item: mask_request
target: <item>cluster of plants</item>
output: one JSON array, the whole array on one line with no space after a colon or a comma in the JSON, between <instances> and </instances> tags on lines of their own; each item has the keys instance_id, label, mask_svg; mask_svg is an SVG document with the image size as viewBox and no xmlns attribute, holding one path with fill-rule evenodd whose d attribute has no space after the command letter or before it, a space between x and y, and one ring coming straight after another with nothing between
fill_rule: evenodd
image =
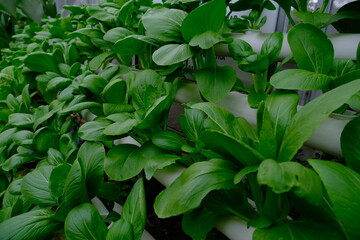
<instances>
[{"instance_id":1,"label":"cluster of plants","mask_svg":"<svg viewBox=\"0 0 360 240\"><path fill-rule=\"evenodd\" d=\"M187 166L186 170L156 198L154 208L157 215L164 218L183 214L183 231L194 239L204 239L221 215L234 215L246 221L249 226L256 228L252 239L357 239L360 233L357 218L360 214L359 199L360 168L359 159L360 128L358 117L351 121L344 130L341 139L344 163L310 159L304 163L294 162L294 156L313 133L331 114L360 109L360 49L356 59L335 59L333 45L321 28L334 22L356 20L358 15L346 10L334 15L324 14L328 1L324 1L323 7L311 13L307 9L307 1L276 1L285 11L294 25L286 36L293 54L278 64L278 59L284 37L282 33L272 33L266 40L258 53L245 41L232 38L231 32L260 28L267 20L261 16L264 9L275 9L270 0L227 2L223 0L201 1L174 0L156 4L149 0L107 1L99 5L65 6L71 16L63 17L58 16L42 18L40 25L25 16L23 5L28 1L18 1L19 5L0 1L1 24L12 21L9 32L13 40L0 51L0 239L140 239L146 224L145 182L151 179L157 170L176 164ZM179 117L181 133L169 132L168 123L169 112L178 88L189 79L195 80L204 102L183 104L185 113ZM257 110L257 125L253 126L242 117L238 117L216 104L231 91L241 91L248 94L249 105ZM241 70L253 74L253 84L245 87L232 66L219 66L216 60L216 47L219 43L228 45L229 51ZM322 90L324 94L298 110L299 90ZM91 200L97 197L108 207L109 216L101 216ZM231 11L250 10L250 14L237 19L228 19ZM289 61L295 61L299 68L282 70L282 66ZM121 215L113 210L115 204L123 205ZM53 1L44 1L44 7L53 5ZM296 9L296 22L290 11ZM131 190L123 190L129 183L133 186Z\"/></svg>"}]
</instances>

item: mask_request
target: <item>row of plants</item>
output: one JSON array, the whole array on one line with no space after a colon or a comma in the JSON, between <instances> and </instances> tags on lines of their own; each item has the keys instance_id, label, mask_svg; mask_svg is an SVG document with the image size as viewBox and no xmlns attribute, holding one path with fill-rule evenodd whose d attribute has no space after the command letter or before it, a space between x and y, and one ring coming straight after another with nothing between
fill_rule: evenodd
<instances>
[{"instance_id":1,"label":"row of plants","mask_svg":"<svg viewBox=\"0 0 360 240\"><path fill-rule=\"evenodd\" d=\"M157 170L176 164L187 166L186 170L155 199L154 210L160 218L183 215L183 231L194 239L204 239L221 215L234 215L246 221L249 226L256 228L252 239L357 239L359 226L356 219L359 214L359 121L357 117L345 127L341 138L344 163L310 159L304 163L294 162L294 156L316 129L330 114L360 109L360 47L356 59L336 59L331 41L321 28L333 23L340 29L350 21L357 21L357 15L352 11L343 10L334 15L324 13L329 1L324 1L322 8L310 13L307 8L308 1L275 1L284 9L293 25L287 37L293 55L277 63L284 37L282 33L272 33L262 45L260 53L254 52L250 44L240 39L234 39L230 33L260 28L267 20L260 15L264 9L276 9L270 0L226 2L222 0L201 1L168 1L158 5L149 0L111 1L97 5L71 6L63 7L71 12L70 17L43 17L41 25L19 17L9 47L1 50L0 75L0 195L1 199L0 222L0 239L140 239L146 224L145 182L151 179ZM169 111L179 86L189 79L195 80L204 102L183 104L185 113L179 117L181 133L176 133L168 130ZM237 117L215 103L225 97L231 91L240 91L248 94L249 105L257 110L257 125L253 126L241 117ZM218 66L215 49L217 44L227 44L232 57L240 69L253 75L253 84L245 87L232 66ZM322 90L323 94L298 110L298 90ZM90 201L95 197L101 198L110 212L104 220ZM228 18L231 11L250 10L250 14L237 19ZM282 66L289 61L295 61L298 69L282 70ZM112 207L117 203L124 205L121 214L114 212ZM125 136L136 140L138 144L124 143ZM131 192L122 188L130 183L134 183ZM292 8L296 9L295 19L291 12Z\"/></svg>"}]
</instances>

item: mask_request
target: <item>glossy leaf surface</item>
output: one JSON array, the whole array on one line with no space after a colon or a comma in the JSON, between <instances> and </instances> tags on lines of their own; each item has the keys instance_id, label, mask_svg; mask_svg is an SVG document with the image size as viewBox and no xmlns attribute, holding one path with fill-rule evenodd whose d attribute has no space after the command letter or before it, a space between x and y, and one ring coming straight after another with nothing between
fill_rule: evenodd
<instances>
[{"instance_id":1,"label":"glossy leaf surface","mask_svg":"<svg viewBox=\"0 0 360 240\"><path fill-rule=\"evenodd\" d=\"M29 173L24 177L21 185L21 189L22 193L27 200L32 203L42 206L55 206L57 203L53 197L51 193L50 186L50 179L51 173L54 168L53 166L44 166L35 169L35 170Z\"/></svg>"},{"instance_id":2,"label":"glossy leaf surface","mask_svg":"<svg viewBox=\"0 0 360 240\"><path fill-rule=\"evenodd\" d=\"M107 228L97 209L92 205L88 203L84 203L72 209L69 213L65 221L65 234L68 240L81 240L85 239L90 240L94 240L105 239L107 234Z\"/></svg>"}]
</instances>

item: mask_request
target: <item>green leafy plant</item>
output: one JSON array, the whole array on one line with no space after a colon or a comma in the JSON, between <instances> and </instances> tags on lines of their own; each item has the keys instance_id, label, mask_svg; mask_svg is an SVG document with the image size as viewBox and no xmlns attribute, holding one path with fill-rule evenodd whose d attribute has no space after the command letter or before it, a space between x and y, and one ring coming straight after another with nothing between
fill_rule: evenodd
<instances>
[{"instance_id":1,"label":"green leafy plant","mask_svg":"<svg viewBox=\"0 0 360 240\"><path fill-rule=\"evenodd\" d=\"M270 65L274 63L277 59L280 53L282 45L283 39L283 34L278 32L270 35L264 42L261 48L260 54L255 53L252 48L250 44L245 41L240 39L236 39L231 43L229 45L229 50L232 56L237 62L240 69L246 72L252 73L253 84L249 88L244 90L249 91L249 96L248 100L251 107L258 107L259 103L265 99L272 88L268 81L269 69Z\"/></svg>"},{"instance_id":2,"label":"green leafy plant","mask_svg":"<svg viewBox=\"0 0 360 240\"><path fill-rule=\"evenodd\" d=\"M274 9L271 1L239 1L231 3L221 0L203 2L178 0L155 4L148 0L136 1L107 1L99 5L65 6L71 12L68 17L53 16L54 1L35 2L43 5L43 12L54 17L41 18L41 25L29 20L28 1L9 2L0 1L1 17L8 30L6 38L9 48L1 48L0 82L0 239L46 239L64 236L68 239L140 239L146 225L145 182L153 177L157 170L179 163L188 168L167 189L160 193L155 202L155 210L160 218L183 214L183 230L194 239L205 239L219 216L231 214L241 218L255 229L253 239L275 238L274 236L316 239L324 237L340 239L356 239L358 235L358 183L357 142L350 138L357 133L357 120L353 120L345 129L342 136L342 148L346 165L311 159L302 164L293 160L295 155L320 124L334 111L346 104L357 108L360 82L358 72L359 60L333 59L333 49L327 37L317 28L343 17L335 15L330 21L324 13L311 22L305 13L305 1L291 1L298 11L297 17L304 22L293 27L288 36L293 56L300 69L279 71L281 64L270 79L269 65L275 63L280 53L283 37L281 33L274 33L264 42L260 53L255 53L249 44L240 40L233 40L228 32L260 28L267 19L260 16L264 9ZM180 118L182 136L168 130L168 116L179 82L189 77L195 80L204 99L210 102L184 104L185 112ZM213 102L220 101L232 90L247 91L250 105L258 109L256 128ZM254 84L248 88L243 88L232 67L217 65L215 50L216 44L227 44L240 69L252 73ZM298 110L298 95L290 90L310 90L323 89L323 95ZM232 11L251 10L250 15L237 20L226 19L227 6ZM121 214L112 211L115 204L124 205ZM98 201L104 204L107 212L99 212ZM277 1L287 11L288 3ZM273 86L281 90L272 91Z\"/></svg>"},{"instance_id":3,"label":"green leafy plant","mask_svg":"<svg viewBox=\"0 0 360 240\"><path fill-rule=\"evenodd\" d=\"M196 103L189 106L191 111L183 117L182 125L184 132L194 143L183 144L181 149L187 151L190 155L195 153L203 155L203 160L193 164L187 169L166 189L157 198L154 206L157 214L161 217L168 217L194 211L186 215L183 220L188 232L195 238L195 226L198 232L198 227L189 223L206 216L217 216L225 214L235 215L247 221L249 225L257 228L252 238L259 239L276 234L286 237L288 233L282 232L286 229L290 230L292 236L312 238L317 238L314 232L318 227L329 229L328 233L341 239L345 236L350 240L356 233L335 224L348 219L336 214L336 205L346 202L346 198L337 199L338 193L331 193L326 184L334 186L345 181L344 176L330 183L326 183L325 176L320 173L327 166L319 161L308 160L314 169L308 168L291 160L317 127L326 119L329 114L340 106L359 91L358 80L341 86L324 94L297 111L298 98L297 94L283 92L274 92L259 106L256 129L240 117L236 118L229 112L214 104L208 103ZM225 201L219 201L215 199L226 199L226 193L231 190L241 196L237 208ZM307 214L307 208L316 209L325 217L313 218ZM215 221L210 221L202 226L201 240L213 225ZM341 172L343 167L336 163L333 170ZM298 216L291 216L291 208L296 208ZM249 199L255 203L256 211L250 206ZM329 198L331 203L319 209ZM153 143L162 147L157 138ZM235 197L234 193L228 193L231 199ZM334 213L331 219L327 214L330 212ZM286 220L289 215L294 220ZM321 186L324 180L325 189ZM198 117L194 118L194 110ZM223 206L220 211L218 204ZM348 218L354 219L354 214ZM185 124L192 121L192 125ZM248 188L250 192L244 191Z\"/></svg>"}]
</instances>

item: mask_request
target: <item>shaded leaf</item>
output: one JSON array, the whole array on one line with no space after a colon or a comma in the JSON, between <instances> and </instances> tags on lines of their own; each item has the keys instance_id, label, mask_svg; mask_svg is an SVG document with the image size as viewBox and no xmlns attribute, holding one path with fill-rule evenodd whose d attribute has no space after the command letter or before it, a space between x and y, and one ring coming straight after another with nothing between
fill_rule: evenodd
<instances>
[{"instance_id":1,"label":"shaded leaf","mask_svg":"<svg viewBox=\"0 0 360 240\"><path fill-rule=\"evenodd\" d=\"M107 234L107 228L97 209L92 205L88 203L85 203L75 207L71 210L66 218L65 223L65 232L67 239L72 240L81 240L85 239L90 240L94 240L105 239Z\"/></svg>"},{"instance_id":2,"label":"shaded leaf","mask_svg":"<svg viewBox=\"0 0 360 240\"><path fill-rule=\"evenodd\" d=\"M21 185L21 189L22 193L27 200L32 203L42 206L53 206L58 205L56 201L52 196L50 189L50 177L51 173L54 168L53 166L42 166L27 174L23 179Z\"/></svg>"},{"instance_id":3,"label":"shaded leaf","mask_svg":"<svg viewBox=\"0 0 360 240\"><path fill-rule=\"evenodd\" d=\"M236 75L235 71L232 67L228 66L222 67L212 67L206 68L199 70L195 73L195 78L201 93L206 99L210 101L215 102L222 100L230 91L234 85L236 81Z\"/></svg>"},{"instance_id":4,"label":"shaded leaf","mask_svg":"<svg viewBox=\"0 0 360 240\"><path fill-rule=\"evenodd\" d=\"M154 206L157 215L162 218L179 215L199 207L202 200L210 191L217 189L229 189L234 187L233 178L235 174L233 165L227 161L216 159L215 159L204 162L199 162L192 165L188 168L168 187L157 196Z\"/></svg>"},{"instance_id":5,"label":"shaded leaf","mask_svg":"<svg viewBox=\"0 0 360 240\"><path fill-rule=\"evenodd\" d=\"M140 240L144 230L146 221L146 210L145 191L143 181L142 179L139 179L134 185L131 191L126 200L121 213L122 218L132 225L133 232L133 236L135 240L139 239Z\"/></svg>"},{"instance_id":6,"label":"shaded leaf","mask_svg":"<svg viewBox=\"0 0 360 240\"><path fill-rule=\"evenodd\" d=\"M346 163L348 166L357 172L360 173L360 137L359 139L360 133L360 118L355 118L348 123L343 130L341 134L341 139L340 141L342 153Z\"/></svg>"},{"instance_id":7,"label":"shaded leaf","mask_svg":"<svg viewBox=\"0 0 360 240\"><path fill-rule=\"evenodd\" d=\"M319 175L323 183L330 200L334 213L341 223L343 229L348 239L357 239L359 235L359 222L356 220L360 213L360 201L359 197L360 175L349 168L338 163L328 161L314 160L309 160L310 165L312 166Z\"/></svg>"}]
</instances>

